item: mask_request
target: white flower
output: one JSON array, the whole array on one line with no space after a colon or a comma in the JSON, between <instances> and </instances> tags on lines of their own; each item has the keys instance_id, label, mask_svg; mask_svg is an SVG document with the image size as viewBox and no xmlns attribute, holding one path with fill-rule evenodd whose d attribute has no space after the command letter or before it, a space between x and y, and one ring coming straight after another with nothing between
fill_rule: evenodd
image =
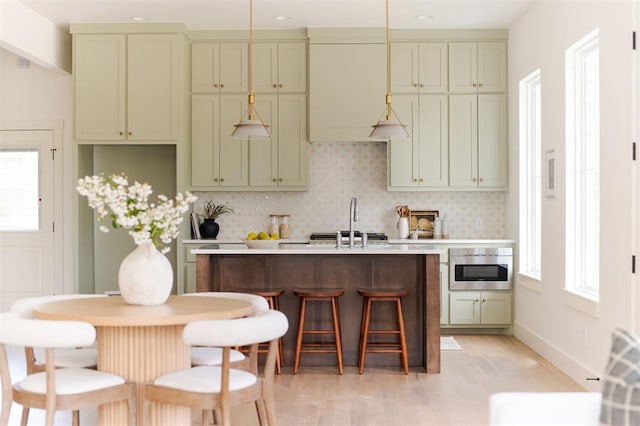
<instances>
[{"instance_id":1,"label":"white flower","mask_svg":"<svg viewBox=\"0 0 640 426\"><path fill-rule=\"evenodd\" d=\"M165 247L179 235L178 226L183 220L183 215L197 198L189 192L178 193L173 201L164 195L158 195L157 204L149 203L148 199L152 192L152 188L149 184L136 182L132 185L129 185L127 176L114 174L106 178L102 175L96 176L87 176L79 180L77 189L79 194L87 197L89 206L96 211L98 222L109 217L112 227L130 229L129 233L137 245L144 244L150 241L164 253L169 252L169 247ZM108 228L102 224L99 229L103 232L108 232Z\"/></svg>"}]
</instances>

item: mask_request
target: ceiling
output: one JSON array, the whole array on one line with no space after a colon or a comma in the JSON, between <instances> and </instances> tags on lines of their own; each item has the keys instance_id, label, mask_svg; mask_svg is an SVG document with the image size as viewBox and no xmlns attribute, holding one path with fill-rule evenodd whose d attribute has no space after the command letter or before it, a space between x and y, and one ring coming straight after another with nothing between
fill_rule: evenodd
<instances>
[{"instance_id":1,"label":"ceiling","mask_svg":"<svg viewBox=\"0 0 640 426\"><path fill-rule=\"evenodd\" d=\"M25 5L51 21L67 28L69 23L92 22L130 22L133 16L146 18L148 22L182 22L192 29L243 29L248 28L249 0L19 0ZM390 28L508 28L533 2L541 0L389 0ZM385 0L254 0L254 29L286 29L312 27L385 27ZM285 16L291 19L275 20L275 16Z\"/></svg>"}]
</instances>

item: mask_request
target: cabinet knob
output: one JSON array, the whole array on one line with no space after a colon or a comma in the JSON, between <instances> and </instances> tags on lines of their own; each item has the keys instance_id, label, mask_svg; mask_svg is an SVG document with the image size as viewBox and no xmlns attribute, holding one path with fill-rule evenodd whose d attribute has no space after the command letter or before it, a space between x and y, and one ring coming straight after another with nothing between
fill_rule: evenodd
<instances>
[{"instance_id":1,"label":"cabinet knob","mask_svg":"<svg viewBox=\"0 0 640 426\"><path fill-rule=\"evenodd\" d=\"M272 178L273 183L274 182L277 182L277 178Z\"/></svg>"},{"instance_id":2,"label":"cabinet knob","mask_svg":"<svg viewBox=\"0 0 640 426\"><path fill-rule=\"evenodd\" d=\"M472 85L473 87L477 87L478 86L477 83L473 83Z\"/></svg>"},{"instance_id":3,"label":"cabinet knob","mask_svg":"<svg viewBox=\"0 0 640 426\"><path fill-rule=\"evenodd\" d=\"M481 300L477 299L474 299L474 302L478 302Z\"/></svg>"},{"instance_id":4,"label":"cabinet knob","mask_svg":"<svg viewBox=\"0 0 640 426\"><path fill-rule=\"evenodd\" d=\"M486 303L487 300L484 298L482 300L483 303Z\"/></svg>"},{"instance_id":5,"label":"cabinet knob","mask_svg":"<svg viewBox=\"0 0 640 426\"><path fill-rule=\"evenodd\" d=\"M119 135L123 136L121 135L125 134L121 131L119 133Z\"/></svg>"},{"instance_id":6,"label":"cabinet knob","mask_svg":"<svg viewBox=\"0 0 640 426\"><path fill-rule=\"evenodd\" d=\"M279 182L283 182L283 178L279 178L278 180Z\"/></svg>"},{"instance_id":7,"label":"cabinet knob","mask_svg":"<svg viewBox=\"0 0 640 426\"><path fill-rule=\"evenodd\" d=\"M214 88L218 88L220 86L216 83L212 86L214 86Z\"/></svg>"},{"instance_id":8,"label":"cabinet knob","mask_svg":"<svg viewBox=\"0 0 640 426\"><path fill-rule=\"evenodd\" d=\"M220 84L220 88L224 88L224 84Z\"/></svg>"},{"instance_id":9,"label":"cabinet knob","mask_svg":"<svg viewBox=\"0 0 640 426\"><path fill-rule=\"evenodd\" d=\"M277 88L277 84L273 83L275 84L272 84L272 86L273 88Z\"/></svg>"},{"instance_id":10,"label":"cabinet knob","mask_svg":"<svg viewBox=\"0 0 640 426\"><path fill-rule=\"evenodd\" d=\"M132 131L130 131L129 130L128 135L132 135Z\"/></svg>"},{"instance_id":11,"label":"cabinet knob","mask_svg":"<svg viewBox=\"0 0 640 426\"><path fill-rule=\"evenodd\" d=\"M475 182L478 180L476 178L472 178L472 181Z\"/></svg>"},{"instance_id":12,"label":"cabinet knob","mask_svg":"<svg viewBox=\"0 0 640 426\"><path fill-rule=\"evenodd\" d=\"M224 178L220 178L220 182L224 182Z\"/></svg>"},{"instance_id":13,"label":"cabinet knob","mask_svg":"<svg viewBox=\"0 0 640 426\"><path fill-rule=\"evenodd\" d=\"M480 182L484 182L484 178L480 178L479 181Z\"/></svg>"},{"instance_id":14,"label":"cabinet knob","mask_svg":"<svg viewBox=\"0 0 640 426\"><path fill-rule=\"evenodd\" d=\"M478 86L479 87L483 87L483 83L479 83Z\"/></svg>"},{"instance_id":15,"label":"cabinet knob","mask_svg":"<svg viewBox=\"0 0 640 426\"><path fill-rule=\"evenodd\" d=\"M218 178L214 178L214 182L219 182L219 179Z\"/></svg>"},{"instance_id":16,"label":"cabinet knob","mask_svg":"<svg viewBox=\"0 0 640 426\"><path fill-rule=\"evenodd\" d=\"M422 182L425 180L422 178L420 178L419 181Z\"/></svg>"},{"instance_id":17,"label":"cabinet knob","mask_svg":"<svg viewBox=\"0 0 640 426\"><path fill-rule=\"evenodd\" d=\"M418 87L418 84L417 83L413 83L413 87Z\"/></svg>"},{"instance_id":18,"label":"cabinet knob","mask_svg":"<svg viewBox=\"0 0 640 426\"><path fill-rule=\"evenodd\" d=\"M420 84L419 87L422 88L424 87L424 84Z\"/></svg>"},{"instance_id":19,"label":"cabinet knob","mask_svg":"<svg viewBox=\"0 0 640 426\"><path fill-rule=\"evenodd\" d=\"M417 178L413 178L413 182L418 182L418 179Z\"/></svg>"},{"instance_id":20,"label":"cabinet knob","mask_svg":"<svg viewBox=\"0 0 640 426\"><path fill-rule=\"evenodd\" d=\"M283 88L284 85L281 83L277 86L280 88Z\"/></svg>"}]
</instances>

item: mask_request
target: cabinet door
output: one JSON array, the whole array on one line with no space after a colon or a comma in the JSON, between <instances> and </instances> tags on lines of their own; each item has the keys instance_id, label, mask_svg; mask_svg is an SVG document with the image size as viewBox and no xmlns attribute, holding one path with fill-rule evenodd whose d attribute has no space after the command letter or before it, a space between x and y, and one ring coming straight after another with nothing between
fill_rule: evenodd
<instances>
[{"instance_id":1,"label":"cabinet door","mask_svg":"<svg viewBox=\"0 0 640 426\"><path fill-rule=\"evenodd\" d=\"M453 187L477 187L478 145L477 141L478 95L449 95L449 185Z\"/></svg>"},{"instance_id":2,"label":"cabinet door","mask_svg":"<svg viewBox=\"0 0 640 426\"><path fill-rule=\"evenodd\" d=\"M219 43L193 43L191 48L192 52L192 92L197 93L219 93L219 82L220 78L219 73L220 48Z\"/></svg>"},{"instance_id":3,"label":"cabinet door","mask_svg":"<svg viewBox=\"0 0 640 426\"><path fill-rule=\"evenodd\" d=\"M449 285L449 269L447 263L440 263L440 278L441 300L440 323L442 325L449 324L449 293L448 289Z\"/></svg>"},{"instance_id":4,"label":"cabinet door","mask_svg":"<svg viewBox=\"0 0 640 426\"><path fill-rule=\"evenodd\" d=\"M477 93L477 86L478 82L477 75L477 43L467 42L454 42L449 44L449 91L456 93Z\"/></svg>"},{"instance_id":5,"label":"cabinet door","mask_svg":"<svg viewBox=\"0 0 640 426\"><path fill-rule=\"evenodd\" d=\"M278 108L278 149L277 153L278 175L278 186L306 189L308 183L308 148L306 122L306 95L279 95Z\"/></svg>"},{"instance_id":6,"label":"cabinet door","mask_svg":"<svg viewBox=\"0 0 640 426\"><path fill-rule=\"evenodd\" d=\"M278 45L275 43L260 43L254 45L254 90L258 93L278 93Z\"/></svg>"},{"instance_id":7,"label":"cabinet door","mask_svg":"<svg viewBox=\"0 0 640 426\"><path fill-rule=\"evenodd\" d=\"M446 43L421 43L419 46L419 73L418 88L420 93L443 93L447 92L448 72L447 48Z\"/></svg>"},{"instance_id":8,"label":"cabinet door","mask_svg":"<svg viewBox=\"0 0 640 426\"><path fill-rule=\"evenodd\" d=\"M419 78L419 52L417 43L393 43L391 46L391 91L394 93L414 94L418 92Z\"/></svg>"},{"instance_id":9,"label":"cabinet door","mask_svg":"<svg viewBox=\"0 0 640 426\"><path fill-rule=\"evenodd\" d=\"M303 42L292 42L290 43L280 43L278 47L278 89L280 93L302 93L307 92L307 57L306 53L307 45Z\"/></svg>"},{"instance_id":10,"label":"cabinet door","mask_svg":"<svg viewBox=\"0 0 640 426\"><path fill-rule=\"evenodd\" d=\"M398 95L394 97L393 108L403 124L407 126L406 128L410 136L409 138L397 138L387 142L388 154L388 165L389 187L415 187L419 186L419 134L419 100L417 96L411 95Z\"/></svg>"},{"instance_id":11,"label":"cabinet door","mask_svg":"<svg viewBox=\"0 0 640 426\"><path fill-rule=\"evenodd\" d=\"M234 129L234 125L238 123L247 109L247 101L246 96L240 95L220 95L220 124L219 133L220 146L219 153L220 187L242 187L248 185L249 170L248 165L248 141L244 140L232 139L231 135Z\"/></svg>"},{"instance_id":12,"label":"cabinet door","mask_svg":"<svg viewBox=\"0 0 640 426\"><path fill-rule=\"evenodd\" d=\"M278 177L277 162L279 128L277 119L278 117L278 95L261 95L256 97L255 109L271 133L272 137L268 139L248 140L249 152L249 185L253 187L272 187L277 186Z\"/></svg>"},{"instance_id":13,"label":"cabinet door","mask_svg":"<svg viewBox=\"0 0 640 426\"><path fill-rule=\"evenodd\" d=\"M478 62L477 69L478 93L495 92L502 92L506 91L506 74L507 70L506 59L506 46L504 42L483 42L478 44Z\"/></svg>"},{"instance_id":14,"label":"cabinet door","mask_svg":"<svg viewBox=\"0 0 640 426\"><path fill-rule=\"evenodd\" d=\"M455 325L460 324L480 324L481 312L481 300L479 292L467 292L455 291L449 293L450 303L449 307L450 323Z\"/></svg>"},{"instance_id":15,"label":"cabinet door","mask_svg":"<svg viewBox=\"0 0 640 426\"><path fill-rule=\"evenodd\" d=\"M481 292L481 323L489 325L507 325L511 324L511 292Z\"/></svg>"},{"instance_id":16,"label":"cabinet door","mask_svg":"<svg viewBox=\"0 0 640 426\"><path fill-rule=\"evenodd\" d=\"M180 48L180 36L176 35L137 34L128 36L127 63L127 136L128 140L159 140L178 139L178 108L179 104L178 93L180 81L179 66Z\"/></svg>"},{"instance_id":17,"label":"cabinet door","mask_svg":"<svg viewBox=\"0 0 640 426\"><path fill-rule=\"evenodd\" d=\"M80 141L85 140L124 140L126 127L125 117L126 57L126 35L75 35L74 40L73 68L75 107L75 138Z\"/></svg>"},{"instance_id":18,"label":"cabinet door","mask_svg":"<svg viewBox=\"0 0 640 426\"><path fill-rule=\"evenodd\" d=\"M508 175L507 155L508 146L507 142L506 101L506 96L501 94L493 95L478 95L478 178L479 186L496 187L506 187Z\"/></svg>"},{"instance_id":19,"label":"cabinet door","mask_svg":"<svg viewBox=\"0 0 640 426\"><path fill-rule=\"evenodd\" d=\"M192 100L192 114L191 185L195 187L199 186L206 187L219 186L219 131L220 97L217 95L193 95Z\"/></svg>"},{"instance_id":20,"label":"cabinet door","mask_svg":"<svg viewBox=\"0 0 640 426\"><path fill-rule=\"evenodd\" d=\"M220 46L219 81L221 93L248 93L248 43L221 43Z\"/></svg>"},{"instance_id":21,"label":"cabinet door","mask_svg":"<svg viewBox=\"0 0 640 426\"><path fill-rule=\"evenodd\" d=\"M419 148L418 152L419 164L419 185L426 187L443 187L449 184L449 152L448 129L448 103L446 95L420 95L419 100Z\"/></svg>"}]
</instances>

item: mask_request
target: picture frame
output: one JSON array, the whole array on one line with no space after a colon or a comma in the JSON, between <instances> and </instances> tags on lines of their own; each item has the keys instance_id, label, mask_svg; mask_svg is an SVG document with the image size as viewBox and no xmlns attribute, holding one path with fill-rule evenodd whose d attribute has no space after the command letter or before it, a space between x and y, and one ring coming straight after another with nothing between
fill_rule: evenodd
<instances>
[{"instance_id":1,"label":"picture frame","mask_svg":"<svg viewBox=\"0 0 640 426\"><path fill-rule=\"evenodd\" d=\"M554 149L545 150L545 196L548 198L556 198L558 183L558 171L556 154Z\"/></svg>"},{"instance_id":2,"label":"picture frame","mask_svg":"<svg viewBox=\"0 0 640 426\"><path fill-rule=\"evenodd\" d=\"M418 238L425 239L433 238L433 225L437 217L439 217L439 211L435 210L410 210L409 232L411 233L418 230Z\"/></svg>"}]
</instances>

